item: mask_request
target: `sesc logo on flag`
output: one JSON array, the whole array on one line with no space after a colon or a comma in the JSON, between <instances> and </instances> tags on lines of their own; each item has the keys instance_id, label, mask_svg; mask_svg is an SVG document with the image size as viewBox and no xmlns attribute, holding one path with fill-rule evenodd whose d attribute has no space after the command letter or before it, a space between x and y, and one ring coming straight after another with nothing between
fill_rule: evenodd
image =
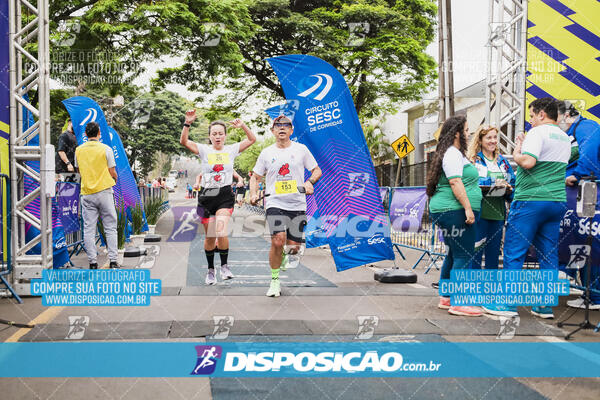
<instances>
[{"instance_id":1,"label":"sesc logo on flag","mask_svg":"<svg viewBox=\"0 0 600 400\"><path fill-rule=\"evenodd\" d=\"M196 365L191 375L210 375L216 370L217 360L221 358L222 354L222 347L214 345L198 345L200 346L195 346L198 358Z\"/></svg>"}]
</instances>

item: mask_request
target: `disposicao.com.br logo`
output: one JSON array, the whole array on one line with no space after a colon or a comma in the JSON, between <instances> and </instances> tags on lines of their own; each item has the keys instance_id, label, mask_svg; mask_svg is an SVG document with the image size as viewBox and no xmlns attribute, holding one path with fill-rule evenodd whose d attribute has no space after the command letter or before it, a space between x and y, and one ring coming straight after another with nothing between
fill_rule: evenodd
<instances>
[{"instance_id":1,"label":"disposicao.com.br logo","mask_svg":"<svg viewBox=\"0 0 600 400\"><path fill-rule=\"evenodd\" d=\"M221 346L213 345L200 345L195 347L197 354L197 359L196 366L190 375L208 375L212 374L215 370L217 365L217 360L221 358L223 352Z\"/></svg>"},{"instance_id":2,"label":"disposicao.com.br logo","mask_svg":"<svg viewBox=\"0 0 600 400\"><path fill-rule=\"evenodd\" d=\"M386 352L381 355L376 351L368 351L364 352L322 352L318 353L308 352L302 352L297 354L289 352L261 352L257 353L233 352L226 352L223 372L275 372L284 370L302 372L319 372L323 373L338 372L350 373L359 372L388 372L421 371L425 372L438 371L442 364L431 361L427 363L404 363L402 355L396 352Z\"/></svg>"}]
</instances>

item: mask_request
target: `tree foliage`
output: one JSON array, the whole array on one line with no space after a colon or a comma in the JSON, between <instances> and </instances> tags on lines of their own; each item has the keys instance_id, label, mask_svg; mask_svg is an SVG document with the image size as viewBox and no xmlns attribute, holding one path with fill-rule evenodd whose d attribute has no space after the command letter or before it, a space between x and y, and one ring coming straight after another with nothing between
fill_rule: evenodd
<instances>
[{"instance_id":1,"label":"tree foliage","mask_svg":"<svg viewBox=\"0 0 600 400\"><path fill-rule=\"evenodd\" d=\"M153 61L162 55L172 54L176 50L173 46L179 37L191 35L195 28L191 23L202 16L192 14L185 1L174 0L156 1L132 0L52 0L50 4L51 64L51 76L67 85L103 88L115 95L123 85L128 84L143 71L141 63L145 61Z\"/></svg>"},{"instance_id":2,"label":"tree foliage","mask_svg":"<svg viewBox=\"0 0 600 400\"><path fill-rule=\"evenodd\" d=\"M167 156L182 153L186 150L179 144L179 138L184 118L185 111L190 103L176 93L165 91L154 93L145 93L134 87L129 87L121 91L125 101L123 107L117 107L113 105L113 98L108 89L100 90L88 88L82 95L89 97L97 102L104 112L108 122L119 134L127 151L130 164L134 166L137 162L139 166L139 171L143 176L155 167L157 153L161 152ZM56 143L58 136L62 131L68 114L61 101L75 95L74 89L67 90L51 90L51 135L53 143ZM197 132L199 127L197 122L192 128Z\"/></svg>"},{"instance_id":3,"label":"tree foliage","mask_svg":"<svg viewBox=\"0 0 600 400\"><path fill-rule=\"evenodd\" d=\"M51 101L53 136L59 133L67 114L61 109L60 100L80 92L97 100L105 111L116 94L124 95L126 107L113 111L115 128L121 134L132 164L138 160L142 174L152 169L154 156L159 150L168 155L185 151L178 143L184 109L193 105L176 95L165 91L164 86L168 82L184 84L188 89L203 93L196 102L210 96L217 99L201 114L189 133L194 141L204 142L209 120L240 117L240 109L252 100L280 101L283 96L281 86L266 59L286 54L312 54L332 64L346 79L360 117L364 120L394 111L399 102L418 99L433 84L436 77L435 61L424 52L433 39L436 13L436 0L57 0L50 1L51 77L77 89L55 90ZM154 93L144 93L131 85L131 79L142 73L142 62L154 62L174 56L183 57L182 65L163 69L153 83ZM266 142L253 145L236 163L244 174L254 165L252 157ZM139 123L139 110L130 106L136 100L154 101L147 122ZM366 135L375 158L380 157L382 137L380 133L367 131ZM229 141L243 139L243 131L231 130ZM267 117L263 114L260 126L266 126Z\"/></svg>"},{"instance_id":4,"label":"tree foliage","mask_svg":"<svg viewBox=\"0 0 600 400\"><path fill-rule=\"evenodd\" d=\"M178 154L184 150L179 142L179 138L187 104L186 100L172 92L164 91L156 93L145 93L133 99L126 99L124 108L114 110L113 125L120 134L129 153L129 160L132 165L137 161L140 167L140 173L144 176L152 169L155 163L155 156L159 151L165 154Z\"/></svg>"},{"instance_id":5,"label":"tree foliage","mask_svg":"<svg viewBox=\"0 0 600 400\"><path fill-rule=\"evenodd\" d=\"M292 1L285 0L229 1L192 1L188 3L189 10L198 15L193 22L196 27L207 14L201 10L209 4L221 11L209 21L222 24L218 46L206 46L196 31L178 41L186 55L186 63L182 66L161 71L160 82L170 81L186 84L193 89L210 93L217 87L227 87L231 92L217 101L224 108L234 109L251 96L262 94L272 99L283 94L276 77L265 59L290 53L309 54L322 58L338 69L346 79L352 93L357 111L363 117L371 117L394 109L394 105L401 101L417 99L435 80L435 61L425 53L426 46L433 40L436 10L435 2L430 0L336 0ZM356 30L349 34L349 26Z\"/></svg>"},{"instance_id":6,"label":"tree foliage","mask_svg":"<svg viewBox=\"0 0 600 400\"><path fill-rule=\"evenodd\" d=\"M375 165L377 165L385 160L394 158L394 152L391 147L389 142L381 130L378 120L370 123L363 125L363 130L368 148Z\"/></svg>"},{"instance_id":7,"label":"tree foliage","mask_svg":"<svg viewBox=\"0 0 600 400\"><path fill-rule=\"evenodd\" d=\"M251 146L235 159L234 167L237 172L243 175L248 176L248 172L252 170L255 165L259 155L262 150L267 147L275 143L275 138L272 136L265 138L263 142L258 142Z\"/></svg>"}]
</instances>

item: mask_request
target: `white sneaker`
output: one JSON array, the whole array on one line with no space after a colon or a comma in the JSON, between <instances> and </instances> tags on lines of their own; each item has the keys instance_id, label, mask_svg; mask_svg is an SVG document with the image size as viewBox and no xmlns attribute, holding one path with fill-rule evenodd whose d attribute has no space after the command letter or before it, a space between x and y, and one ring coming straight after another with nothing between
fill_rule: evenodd
<instances>
[{"instance_id":1,"label":"white sneaker","mask_svg":"<svg viewBox=\"0 0 600 400\"><path fill-rule=\"evenodd\" d=\"M578 298L576 299L567 301L567 306L574 308L584 309L585 307L585 303L583 298ZM590 303L589 308L591 310L600 310L600 304L598 304Z\"/></svg>"},{"instance_id":2,"label":"white sneaker","mask_svg":"<svg viewBox=\"0 0 600 400\"><path fill-rule=\"evenodd\" d=\"M208 285L215 285L217 282L215 274L214 269L208 269L207 275L206 276L205 283Z\"/></svg>"},{"instance_id":3,"label":"white sneaker","mask_svg":"<svg viewBox=\"0 0 600 400\"><path fill-rule=\"evenodd\" d=\"M266 296L271 297L279 297L280 295L280 283L279 279L272 279L270 285L269 289L266 295Z\"/></svg>"},{"instance_id":4,"label":"white sneaker","mask_svg":"<svg viewBox=\"0 0 600 400\"><path fill-rule=\"evenodd\" d=\"M575 295L582 296L584 295L584 291L577 288L570 287L569 290L569 295Z\"/></svg>"},{"instance_id":5,"label":"white sneaker","mask_svg":"<svg viewBox=\"0 0 600 400\"><path fill-rule=\"evenodd\" d=\"M234 276L229 268L227 264L223 264L225 265L221 265L220 272L221 279L224 280L232 279Z\"/></svg>"}]
</instances>

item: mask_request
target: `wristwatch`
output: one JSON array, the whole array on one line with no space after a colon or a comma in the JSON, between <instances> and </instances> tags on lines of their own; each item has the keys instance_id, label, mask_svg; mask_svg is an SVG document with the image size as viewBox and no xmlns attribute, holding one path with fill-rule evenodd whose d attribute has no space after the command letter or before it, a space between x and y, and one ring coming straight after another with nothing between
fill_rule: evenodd
<instances>
[{"instance_id":1,"label":"wristwatch","mask_svg":"<svg viewBox=\"0 0 600 400\"><path fill-rule=\"evenodd\" d=\"M313 182L312 178L309 178L308 180L313 186L316 182L317 181Z\"/></svg>"},{"instance_id":2,"label":"wristwatch","mask_svg":"<svg viewBox=\"0 0 600 400\"><path fill-rule=\"evenodd\" d=\"M189 128L191 125L187 123L182 124L184 125L182 126L187 127Z\"/></svg>"}]
</instances>

